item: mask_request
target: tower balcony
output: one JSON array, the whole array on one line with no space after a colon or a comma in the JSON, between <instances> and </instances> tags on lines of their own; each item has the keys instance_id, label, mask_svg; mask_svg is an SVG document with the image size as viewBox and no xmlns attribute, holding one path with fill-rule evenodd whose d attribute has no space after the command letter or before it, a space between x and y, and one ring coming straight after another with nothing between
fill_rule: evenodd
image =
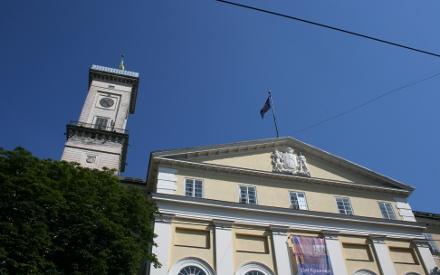
<instances>
[{"instance_id":1,"label":"tower balcony","mask_svg":"<svg viewBox=\"0 0 440 275\"><path fill-rule=\"evenodd\" d=\"M103 131L107 131L115 133L128 134L128 129L116 128L112 125L94 124L84 122L76 121L70 121L70 125L75 126L93 129Z\"/></svg>"}]
</instances>

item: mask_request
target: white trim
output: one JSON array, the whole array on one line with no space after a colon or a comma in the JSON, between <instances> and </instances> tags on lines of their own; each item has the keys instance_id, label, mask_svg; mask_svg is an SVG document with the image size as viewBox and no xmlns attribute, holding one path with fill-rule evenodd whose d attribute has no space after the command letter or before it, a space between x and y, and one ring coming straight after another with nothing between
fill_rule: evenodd
<instances>
[{"instance_id":1,"label":"white trim","mask_svg":"<svg viewBox=\"0 0 440 275\"><path fill-rule=\"evenodd\" d=\"M295 209L292 206L292 199L291 194L293 193L297 194L299 193L304 194L304 198L305 204L306 209L301 209L301 207L298 202L298 209L295 210L309 210L306 196L305 192L294 191L290 191L289 189L288 193L290 204L291 205L291 209ZM297 199L298 201L298 195L296 195Z\"/></svg>"},{"instance_id":2,"label":"white trim","mask_svg":"<svg viewBox=\"0 0 440 275\"><path fill-rule=\"evenodd\" d=\"M182 268L189 266L195 266L199 268L207 274L205 275L213 275L215 274L213 269L212 268L208 263L201 259L194 257L185 257L175 262L168 273L168 275L178 275L178 274Z\"/></svg>"},{"instance_id":3,"label":"white trim","mask_svg":"<svg viewBox=\"0 0 440 275\"><path fill-rule=\"evenodd\" d=\"M346 197L334 196L336 205L336 209L339 214L349 215L353 216L355 215L353 207L351 203L351 199L348 197ZM342 200L343 205L344 203L343 199L348 199L350 208L351 208L351 212L352 212L351 214L345 213L341 213L339 207L338 208L338 203L337 198L341 198ZM347 212L347 208L346 210L344 205L344 211Z\"/></svg>"},{"instance_id":4,"label":"white trim","mask_svg":"<svg viewBox=\"0 0 440 275\"><path fill-rule=\"evenodd\" d=\"M235 273L233 274L236 275L244 275L248 272L253 271L258 271L264 274L265 275L275 275L275 273L268 267L262 263L254 261L252 262L248 262L239 267ZM281 274L280 271L279 274Z\"/></svg>"},{"instance_id":5,"label":"white trim","mask_svg":"<svg viewBox=\"0 0 440 275\"><path fill-rule=\"evenodd\" d=\"M187 180L191 180L193 181L192 186L193 184L193 194L189 197L196 197L195 194L195 181L201 181L202 183L202 191L201 198L202 198L206 197L204 195L205 186L204 181L203 179L191 178L189 178L185 177L184 180L184 196L189 196L187 195L186 194L186 190Z\"/></svg>"},{"instance_id":6,"label":"white trim","mask_svg":"<svg viewBox=\"0 0 440 275\"><path fill-rule=\"evenodd\" d=\"M238 203L243 204L241 201L241 187L243 186L247 188L246 193L246 202L245 204L252 205L258 205L257 189L256 186L252 185L240 184L238 186ZM253 204L249 203L249 187L253 187L254 188L255 196L255 204Z\"/></svg>"},{"instance_id":7,"label":"white trim","mask_svg":"<svg viewBox=\"0 0 440 275\"><path fill-rule=\"evenodd\" d=\"M179 149L153 152L153 157L157 158L174 156L193 157L201 155L205 155L209 156L210 154L223 155L235 152L240 153L249 152L250 150L257 151L266 150L272 148L277 148L287 146L289 146L299 151L306 153L311 156L325 161L329 163L335 164L339 167L354 172L358 175L363 177L371 181L380 182L382 185L387 183L407 190L409 195L415 188L373 171L369 169L329 153L323 150L300 141L291 137L281 137L279 138L274 138L224 144Z\"/></svg>"},{"instance_id":8,"label":"white trim","mask_svg":"<svg viewBox=\"0 0 440 275\"><path fill-rule=\"evenodd\" d=\"M310 211L294 210L283 208L255 205L250 205L235 203L164 194L152 193L152 197L156 202L161 213L165 213L174 214L180 217L199 220L210 221L213 219L224 220L233 220L237 224L261 226L268 226L272 225L289 227L293 229L317 232L324 230L340 231L343 234L350 234L363 236L367 236L372 233L386 235L391 238L418 239L424 239L421 233L425 226L418 223L382 219L348 215Z\"/></svg>"},{"instance_id":9,"label":"white trim","mask_svg":"<svg viewBox=\"0 0 440 275\"><path fill-rule=\"evenodd\" d=\"M378 274L370 270L366 269L360 269L353 273L353 275L377 275ZM364 273L358 273L360 272L364 272ZM369 274L367 273L365 273L365 272L369 272Z\"/></svg>"},{"instance_id":10,"label":"white trim","mask_svg":"<svg viewBox=\"0 0 440 275\"><path fill-rule=\"evenodd\" d=\"M392 261L390 253L386 243L385 242L386 236L375 235L371 235L372 244L375 254L377 258L379 267L382 274L391 275L397 275L396 271L395 270L393 261Z\"/></svg>"},{"instance_id":11,"label":"white trim","mask_svg":"<svg viewBox=\"0 0 440 275\"><path fill-rule=\"evenodd\" d=\"M156 165L164 165L179 166L187 168L192 168L196 171L200 171L200 169L206 172L213 173L225 173L229 174L231 173L250 176L256 178L270 178L274 179L300 182L304 182L308 184L321 185L325 185L333 187L340 187L348 189L365 190L383 193L389 193L399 195L409 196L412 191L401 189L362 184L356 183L339 181L327 179L309 177L305 177L271 172L234 167L196 162L175 159L171 159L158 157L154 157L152 163ZM149 175L153 175L154 173L150 171Z\"/></svg>"}]
</instances>

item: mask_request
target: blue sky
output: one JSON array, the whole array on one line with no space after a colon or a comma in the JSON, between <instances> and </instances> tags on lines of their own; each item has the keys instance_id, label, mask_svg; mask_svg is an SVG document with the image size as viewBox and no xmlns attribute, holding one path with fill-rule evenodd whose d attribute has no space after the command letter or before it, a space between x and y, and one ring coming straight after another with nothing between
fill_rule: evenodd
<instances>
[{"instance_id":1,"label":"blue sky","mask_svg":"<svg viewBox=\"0 0 440 275\"><path fill-rule=\"evenodd\" d=\"M272 91L281 136L290 136L417 188L409 200L414 210L439 213L440 176L439 161L440 154L439 101L440 76L395 92L355 111L302 132L295 132L350 109L392 90L440 72L440 58L419 53L292 20L224 4L213 0L123 1L96 1L1 1L0 6L1 91L0 110L0 145L8 150L21 145L40 158L60 159L63 150L65 126L71 120L77 120L87 93L88 71L92 64L117 67L120 55L124 52L126 69L140 73L140 85L135 114L129 116L130 145L125 174L145 178L150 151L252 140L276 137L271 115L261 120L259 112L267 98L267 90ZM439 18L440 1L331 1L325 0L303 1L236 0L237 3L253 6L356 32L431 52L440 53Z\"/></svg>"}]
</instances>

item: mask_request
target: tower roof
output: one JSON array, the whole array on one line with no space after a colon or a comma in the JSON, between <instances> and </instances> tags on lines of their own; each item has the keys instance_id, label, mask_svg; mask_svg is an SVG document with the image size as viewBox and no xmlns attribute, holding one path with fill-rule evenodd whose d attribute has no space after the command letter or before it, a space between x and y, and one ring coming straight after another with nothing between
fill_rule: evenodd
<instances>
[{"instance_id":1,"label":"tower roof","mask_svg":"<svg viewBox=\"0 0 440 275\"><path fill-rule=\"evenodd\" d=\"M136 102L139 82L139 73L130 71L123 70L96 65L92 65L92 66L89 72L89 87L93 79L99 79L114 82L122 83L132 85L132 90L130 102L130 114L134 114Z\"/></svg>"}]
</instances>

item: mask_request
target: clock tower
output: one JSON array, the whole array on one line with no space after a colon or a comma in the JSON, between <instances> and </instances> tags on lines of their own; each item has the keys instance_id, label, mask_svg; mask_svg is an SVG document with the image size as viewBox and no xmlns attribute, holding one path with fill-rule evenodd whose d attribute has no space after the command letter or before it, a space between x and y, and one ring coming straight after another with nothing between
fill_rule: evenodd
<instances>
[{"instance_id":1,"label":"clock tower","mask_svg":"<svg viewBox=\"0 0 440 275\"><path fill-rule=\"evenodd\" d=\"M139 73L93 65L89 72L89 90L82 110L78 121L72 121L68 124L66 133L67 138L61 160L78 162L84 167L101 169L104 167L117 170L116 174L124 172L125 168L129 136L126 127L128 115L134 113L139 82Z\"/></svg>"}]
</instances>

